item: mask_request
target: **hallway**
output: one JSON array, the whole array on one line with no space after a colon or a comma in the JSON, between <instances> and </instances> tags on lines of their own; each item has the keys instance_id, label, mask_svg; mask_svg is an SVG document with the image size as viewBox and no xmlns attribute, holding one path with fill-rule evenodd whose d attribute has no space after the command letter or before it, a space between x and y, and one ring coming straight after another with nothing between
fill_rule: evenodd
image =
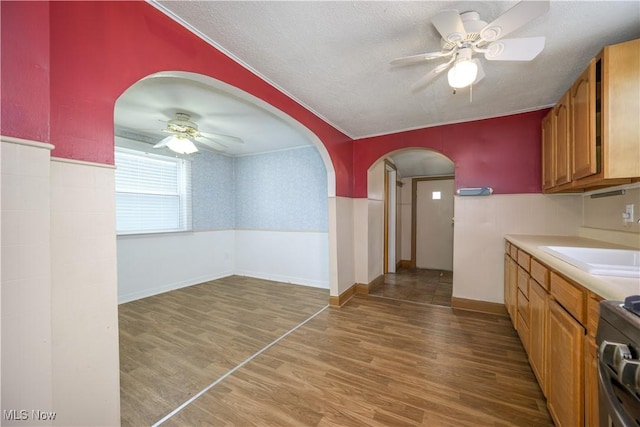
<instances>
[{"instance_id":1,"label":"hallway","mask_svg":"<svg viewBox=\"0 0 640 427\"><path fill-rule=\"evenodd\" d=\"M395 273L389 273L384 275L384 284L378 288L369 293L370 296L387 298L397 300L450 307L452 294L452 281L453 275L452 271L424 269L413 269L401 268Z\"/></svg>"}]
</instances>

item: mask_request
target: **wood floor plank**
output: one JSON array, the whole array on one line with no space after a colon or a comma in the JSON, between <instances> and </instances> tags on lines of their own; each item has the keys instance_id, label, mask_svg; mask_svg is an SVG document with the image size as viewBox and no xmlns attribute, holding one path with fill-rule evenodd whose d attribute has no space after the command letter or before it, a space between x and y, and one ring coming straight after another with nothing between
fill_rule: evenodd
<instances>
[{"instance_id":1,"label":"wood floor plank","mask_svg":"<svg viewBox=\"0 0 640 427\"><path fill-rule=\"evenodd\" d=\"M236 370L168 420L162 426L206 425L271 426L552 426L545 402L518 337L508 319L504 317L357 294L341 308L328 308ZM263 304L253 304L262 292L254 288L266 285L239 279L239 284L227 279L220 290L231 286L230 293L219 297L225 307L218 311L201 302L208 292L200 288L190 296L199 300L190 310L180 310L181 304L189 304L189 296L172 297L168 305L152 316L153 305L145 303L141 312L124 313L127 340L144 342L122 356L125 385L139 387L142 391L123 391L123 424L138 425L143 416L130 413L135 409L149 417L159 407L165 411L169 403L196 392L178 384L183 381L193 387L200 383L196 372L212 377L239 358L243 348L257 345L286 329L289 321L318 312L316 308L327 301L326 297L315 305L312 301L320 296L297 293L306 308L295 307L293 314L287 312L287 294L272 295L277 304L272 312ZM151 337L150 325L139 326L139 322L164 321L168 316L181 322L197 314L210 316L218 312L225 319L201 321L189 326L168 328ZM175 364L189 371L159 384L148 369L136 365L136 359L149 360L165 374L171 371L170 361L189 351L199 353ZM173 390L152 392L160 384L169 385ZM165 356L149 356L163 347ZM219 356L227 348L231 349L229 355ZM231 300L237 306L231 310L228 305ZM251 301L242 305L243 296ZM136 408L145 405L155 408Z\"/></svg>"},{"instance_id":2,"label":"wood floor plank","mask_svg":"<svg viewBox=\"0 0 640 427\"><path fill-rule=\"evenodd\" d=\"M124 426L151 425L218 378L325 306L328 300L328 290L234 276L119 305L121 384L121 421Z\"/></svg>"}]
</instances>

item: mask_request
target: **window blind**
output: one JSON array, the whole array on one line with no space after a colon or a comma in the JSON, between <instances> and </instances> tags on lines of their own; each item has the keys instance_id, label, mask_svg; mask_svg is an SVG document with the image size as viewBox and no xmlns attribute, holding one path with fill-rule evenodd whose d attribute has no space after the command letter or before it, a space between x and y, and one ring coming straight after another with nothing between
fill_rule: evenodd
<instances>
[{"instance_id":1,"label":"window blind","mask_svg":"<svg viewBox=\"0 0 640 427\"><path fill-rule=\"evenodd\" d=\"M115 176L116 198L116 229L118 234L182 231L191 230L191 183L190 162L184 159L161 156L116 147L115 155L116 171Z\"/></svg>"}]
</instances>

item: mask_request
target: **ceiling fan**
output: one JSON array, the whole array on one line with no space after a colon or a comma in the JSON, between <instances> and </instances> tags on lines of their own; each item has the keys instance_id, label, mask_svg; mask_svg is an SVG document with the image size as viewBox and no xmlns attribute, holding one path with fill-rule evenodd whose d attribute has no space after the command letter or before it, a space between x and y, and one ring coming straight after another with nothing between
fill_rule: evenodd
<instances>
[{"instance_id":1,"label":"ceiling fan","mask_svg":"<svg viewBox=\"0 0 640 427\"><path fill-rule=\"evenodd\" d=\"M242 139L231 136L199 131L198 124L192 120L189 114L181 112L177 112L175 118L165 122L167 127L160 131L170 134L154 145L153 148L168 148L173 151L180 154L191 154L198 151L196 144L200 144L207 148L217 151L222 151L228 146L224 144L240 144L244 143Z\"/></svg>"},{"instance_id":2,"label":"ceiling fan","mask_svg":"<svg viewBox=\"0 0 640 427\"><path fill-rule=\"evenodd\" d=\"M390 62L394 65L416 63L443 58L449 58L447 62L437 66L412 86L414 90L419 90L440 74L450 67L448 74L449 85L455 90L480 82L485 76L480 60L472 55L481 52L488 61L531 61L544 49L545 37L536 37L505 39L503 37L549 10L549 0L543 1L521 1L488 24L480 19L480 15L474 11L460 13L456 10L444 10L433 17L432 23L442 37L441 42L441 51L421 54L398 58Z\"/></svg>"}]
</instances>

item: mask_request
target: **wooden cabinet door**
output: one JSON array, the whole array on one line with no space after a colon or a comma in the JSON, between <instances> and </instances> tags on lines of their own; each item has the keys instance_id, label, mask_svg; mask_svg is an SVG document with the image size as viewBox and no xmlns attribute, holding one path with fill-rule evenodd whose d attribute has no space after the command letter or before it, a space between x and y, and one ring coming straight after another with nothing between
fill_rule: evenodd
<instances>
[{"instance_id":1,"label":"wooden cabinet door","mask_svg":"<svg viewBox=\"0 0 640 427\"><path fill-rule=\"evenodd\" d=\"M518 286L517 282L518 274L518 266L516 261L513 258L509 258L509 290L511 299L510 304L510 309L511 317L514 328L517 328L517 320L518 316L517 309L517 303Z\"/></svg>"},{"instance_id":2,"label":"wooden cabinet door","mask_svg":"<svg viewBox=\"0 0 640 427\"><path fill-rule=\"evenodd\" d=\"M585 426L590 427L600 427L599 418L598 385L598 370L597 345L594 339L588 337L585 341L586 364L585 362Z\"/></svg>"},{"instance_id":3,"label":"wooden cabinet door","mask_svg":"<svg viewBox=\"0 0 640 427\"><path fill-rule=\"evenodd\" d=\"M593 59L589 66L574 83L570 91L570 99L571 121L570 132L571 136L572 178L574 180L583 178L597 173L596 154L595 125L595 62Z\"/></svg>"},{"instance_id":4,"label":"wooden cabinet door","mask_svg":"<svg viewBox=\"0 0 640 427\"><path fill-rule=\"evenodd\" d=\"M506 253L504 256L504 299L505 307L509 315L512 316L512 312L511 309L512 305L511 300L512 299L511 294L510 282L509 273L510 272L509 263L510 258Z\"/></svg>"},{"instance_id":5,"label":"wooden cabinet door","mask_svg":"<svg viewBox=\"0 0 640 427\"><path fill-rule=\"evenodd\" d=\"M557 427L568 427L583 426L584 420L584 345L585 329L563 309L555 300L550 300L549 305L548 342L547 361L547 406Z\"/></svg>"},{"instance_id":6,"label":"wooden cabinet door","mask_svg":"<svg viewBox=\"0 0 640 427\"><path fill-rule=\"evenodd\" d=\"M570 113L569 99L570 93L567 92L552 111L553 113L553 129L555 141L554 186L565 184L571 182L570 141L570 122L571 118Z\"/></svg>"},{"instance_id":7,"label":"wooden cabinet door","mask_svg":"<svg viewBox=\"0 0 640 427\"><path fill-rule=\"evenodd\" d=\"M640 39L636 39L604 48L604 53L602 107L602 120L603 149L604 173L606 178L640 177L640 126L638 126L638 117L640 117L640 55Z\"/></svg>"},{"instance_id":8,"label":"wooden cabinet door","mask_svg":"<svg viewBox=\"0 0 640 427\"><path fill-rule=\"evenodd\" d=\"M551 189L554 185L555 181L555 166L554 161L555 157L554 150L555 152L553 121L553 109L543 118L541 126L542 130L542 188L545 190Z\"/></svg>"},{"instance_id":9,"label":"wooden cabinet door","mask_svg":"<svg viewBox=\"0 0 640 427\"><path fill-rule=\"evenodd\" d=\"M546 365L547 335L547 325L548 293L534 280L530 279L529 296L530 330L529 358L532 369L538 380L544 395L547 396L546 387L546 377L545 373Z\"/></svg>"}]
</instances>

